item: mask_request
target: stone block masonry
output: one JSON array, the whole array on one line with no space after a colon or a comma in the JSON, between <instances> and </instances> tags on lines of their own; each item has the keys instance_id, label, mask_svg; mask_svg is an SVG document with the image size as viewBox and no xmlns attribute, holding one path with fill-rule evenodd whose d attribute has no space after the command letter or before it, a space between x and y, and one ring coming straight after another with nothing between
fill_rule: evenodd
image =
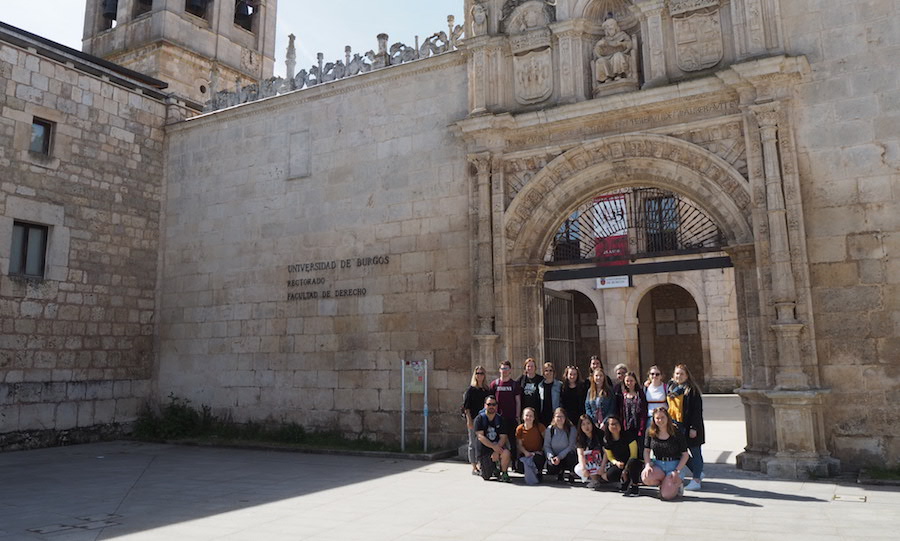
<instances>
[{"instance_id":1,"label":"stone block masonry","mask_svg":"<svg viewBox=\"0 0 900 541\"><path fill-rule=\"evenodd\" d=\"M174 128L168 142L169 178L163 275L159 397L174 393L239 420L295 421L311 429L332 430L395 442L400 428L400 359L431 360L431 442L455 445L461 429L446 396L460 395L468 379L471 299L463 286L470 280L467 221L468 189L463 150L447 131L440 134L440 144L413 151L414 140L435 136L434 125L446 126L465 114L465 66L460 53L437 57L196 118ZM296 168L296 142L300 133L305 143L303 168ZM410 418L410 437L421 425L421 413ZM421 399L410 406L421 410Z\"/></svg>"},{"instance_id":2,"label":"stone block masonry","mask_svg":"<svg viewBox=\"0 0 900 541\"><path fill-rule=\"evenodd\" d=\"M91 439L112 432L134 420L142 403L149 398L154 358L155 299L161 198L163 193L163 140L167 109L161 94L140 83L129 89L113 82L115 74L82 69L82 65L51 60L38 48L27 50L0 40L0 85L7 89L0 107L3 112L0 122L0 271L0 448L18 448ZM44 276L26 277L10 274L10 246L15 221L48 227ZM51 124L51 141L46 155L29 150L34 119Z\"/></svg>"}]
</instances>

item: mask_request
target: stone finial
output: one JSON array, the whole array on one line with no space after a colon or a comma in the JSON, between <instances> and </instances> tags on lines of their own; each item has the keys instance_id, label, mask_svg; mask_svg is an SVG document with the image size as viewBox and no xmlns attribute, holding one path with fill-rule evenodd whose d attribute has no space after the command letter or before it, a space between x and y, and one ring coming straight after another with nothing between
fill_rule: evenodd
<instances>
[{"instance_id":1,"label":"stone finial","mask_svg":"<svg viewBox=\"0 0 900 541\"><path fill-rule=\"evenodd\" d=\"M296 64L296 54L295 41L296 37L293 33L288 36L289 42L286 54L286 75L287 79L293 79L295 74Z\"/></svg>"}]
</instances>

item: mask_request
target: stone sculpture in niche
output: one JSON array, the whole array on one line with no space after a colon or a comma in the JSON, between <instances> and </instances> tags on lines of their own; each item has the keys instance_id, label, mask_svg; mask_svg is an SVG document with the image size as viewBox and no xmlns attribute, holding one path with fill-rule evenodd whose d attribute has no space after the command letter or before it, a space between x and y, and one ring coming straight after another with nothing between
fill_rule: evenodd
<instances>
[{"instance_id":1,"label":"stone sculpture in niche","mask_svg":"<svg viewBox=\"0 0 900 541\"><path fill-rule=\"evenodd\" d=\"M604 37L597 42L593 50L594 58L592 65L593 87L595 97L630 90L635 90L637 86L637 49L636 37L630 36L621 29L617 21L613 18L608 18L603 23Z\"/></svg>"},{"instance_id":2,"label":"stone sculpture in niche","mask_svg":"<svg viewBox=\"0 0 900 541\"><path fill-rule=\"evenodd\" d=\"M472 8L472 37L481 36L486 35L488 31L487 27L488 15L487 7L477 2Z\"/></svg>"},{"instance_id":3,"label":"stone sculpture in niche","mask_svg":"<svg viewBox=\"0 0 900 541\"><path fill-rule=\"evenodd\" d=\"M595 65L595 80L600 84L624 78L629 76L630 67L629 59L633 49L631 37L620 29L616 19L608 18L602 25L606 36L598 41L594 47Z\"/></svg>"}]
</instances>

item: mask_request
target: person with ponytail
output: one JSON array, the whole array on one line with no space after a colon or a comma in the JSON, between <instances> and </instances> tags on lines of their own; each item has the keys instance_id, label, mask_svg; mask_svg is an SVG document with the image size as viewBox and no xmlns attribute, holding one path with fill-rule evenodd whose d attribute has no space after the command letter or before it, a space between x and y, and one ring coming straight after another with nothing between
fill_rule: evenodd
<instances>
[{"instance_id":1,"label":"person with ponytail","mask_svg":"<svg viewBox=\"0 0 900 541\"><path fill-rule=\"evenodd\" d=\"M701 447L705 441L705 432L703 416L702 393L685 364L679 364L674 368L673 379L668 386L666 398L670 415L676 426L685 436L690 458L687 464L692 473L692 479L684 490L699 490L704 476L703 471L704 467Z\"/></svg>"}]
</instances>

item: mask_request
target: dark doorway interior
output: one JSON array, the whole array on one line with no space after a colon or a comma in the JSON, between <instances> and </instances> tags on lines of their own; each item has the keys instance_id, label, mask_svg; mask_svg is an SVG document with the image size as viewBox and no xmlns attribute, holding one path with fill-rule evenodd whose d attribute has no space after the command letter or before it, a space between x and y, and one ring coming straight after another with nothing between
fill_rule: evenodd
<instances>
[{"instance_id":1,"label":"dark doorway interior","mask_svg":"<svg viewBox=\"0 0 900 541\"><path fill-rule=\"evenodd\" d=\"M694 379L705 389L705 377L703 363L702 343L698 318L697 304L689 292L677 285L668 284L656 287L646 294L639 305L638 311L639 329L639 351L642 376L645 376L650 366L657 365L661 368L666 378L671 378L675 365L683 363L687 365Z\"/></svg>"}]
</instances>

